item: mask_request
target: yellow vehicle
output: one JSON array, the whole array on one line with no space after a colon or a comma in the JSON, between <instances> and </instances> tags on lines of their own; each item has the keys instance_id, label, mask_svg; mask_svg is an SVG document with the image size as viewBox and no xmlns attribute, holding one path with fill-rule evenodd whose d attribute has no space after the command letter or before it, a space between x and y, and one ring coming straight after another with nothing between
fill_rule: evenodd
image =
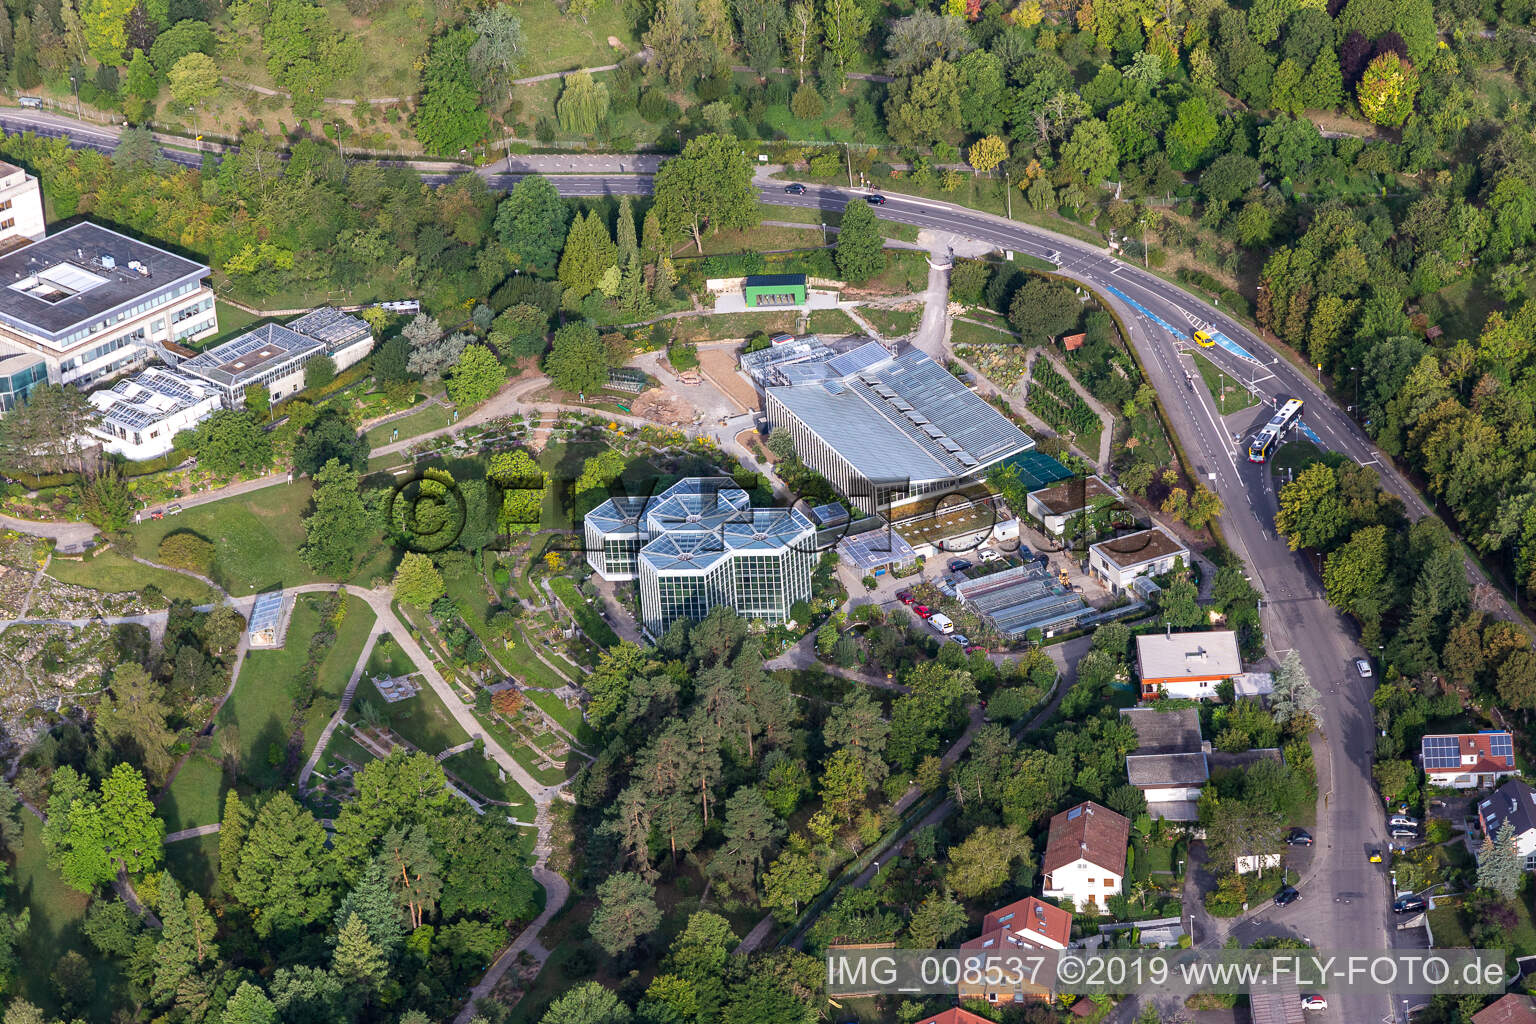
<instances>
[{"instance_id":1,"label":"yellow vehicle","mask_svg":"<svg viewBox=\"0 0 1536 1024\"><path fill-rule=\"evenodd\" d=\"M1373 864L1382 863L1383 859L1381 852L1376 849L1370 849L1368 856L1368 861Z\"/></svg>"},{"instance_id":2,"label":"yellow vehicle","mask_svg":"<svg viewBox=\"0 0 1536 1024\"><path fill-rule=\"evenodd\" d=\"M1195 342L1201 347L1214 347L1216 343L1214 337L1208 332L1201 330L1194 333L1193 337Z\"/></svg>"}]
</instances>

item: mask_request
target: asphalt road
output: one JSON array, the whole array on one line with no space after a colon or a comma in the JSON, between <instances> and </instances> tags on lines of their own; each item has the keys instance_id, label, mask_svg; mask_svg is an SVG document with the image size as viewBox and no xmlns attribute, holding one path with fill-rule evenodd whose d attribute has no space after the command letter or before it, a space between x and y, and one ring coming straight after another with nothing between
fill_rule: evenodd
<instances>
[{"instance_id":1,"label":"asphalt road","mask_svg":"<svg viewBox=\"0 0 1536 1024\"><path fill-rule=\"evenodd\" d=\"M1247 941L1263 935L1297 935L1326 950L1386 949L1393 941L1390 883L1382 866L1367 863L1367 849L1386 843L1385 820L1368 776L1375 737L1369 700L1372 685L1354 674L1350 659L1362 653L1352 625L1326 605L1315 574L1273 534L1275 495L1267 466L1251 464L1231 435L1268 415L1264 405L1223 423L1202 383L1186 381L1192 365L1166 330L1112 297L1131 330L1132 340L1188 454L1227 509L1221 523L1228 541L1245 560L1262 595L1265 629L1276 658L1295 647L1324 700L1322 735L1316 742L1322 798L1315 834L1318 840L1301 884L1303 898L1291 907L1264 910L1238 927L1237 934ZM1045 230L939 202L887 194L887 202L873 209L883 219L960 234L1057 263L1062 274L1100 291L1112 285L1166 321L1185 330L1191 316L1214 325L1258 359L1254 365L1222 350L1204 350L1227 372L1254 385L1271 402L1278 393L1303 398L1303 418L1326 446L1378 471L1386 488L1403 498L1412 518L1429 514L1421 499L1376 451L1356 425L1322 393L1314 381L1225 314L1167 282L1088 245ZM650 175L602 173L555 178L562 195L648 194ZM804 195L785 195L782 183L763 179L758 182L764 203L836 211L863 194L842 188L811 186ZM1393 1016L1393 1000L1343 991L1330 997L1330 1009L1311 1019L1359 1023ZM116 140L109 132L73 128L10 112L0 118L0 127L70 138L72 144L110 151ZM492 186L509 187L520 176L482 171ZM164 150L171 160L196 166L199 154ZM429 183L448 176L423 174Z\"/></svg>"}]
</instances>

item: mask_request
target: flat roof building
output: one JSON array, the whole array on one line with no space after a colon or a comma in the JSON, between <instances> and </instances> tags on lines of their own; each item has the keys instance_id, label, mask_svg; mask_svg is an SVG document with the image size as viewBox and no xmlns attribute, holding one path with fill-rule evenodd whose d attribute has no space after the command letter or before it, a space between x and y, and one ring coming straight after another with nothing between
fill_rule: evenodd
<instances>
[{"instance_id":1,"label":"flat roof building","mask_svg":"<svg viewBox=\"0 0 1536 1024\"><path fill-rule=\"evenodd\" d=\"M242 407L248 388L266 386L273 402L292 395L304 388L304 368L309 361L323 354L331 357L340 371L362 359L373 346L372 332L365 321L324 306L285 325L269 323L182 362L179 369L216 387L228 408Z\"/></svg>"},{"instance_id":2,"label":"flat roof building","mask_svg":"<svg viewBox=\"0 0 1536 1024\"><path fill-rule=\"evenodd\" d=\"M112 388L91 393L87 398L100 414L99 424L91 429L92 434L101 439L105 450L135 460L154 458L170 451L175 433L193 427L220 407L220 395L209 385L160 366L150 366L133 378L118 380Z\"/></svg>"},{"instance_id":3,"label":"flat roof building","mask_svg":"<svg viewBox=\"0 0 1536 1024\"><path fill-rule=\"evenodd\" d=\"M742 284L747 308L772 308L795 307L805 305L807 300L807 278L805 274L748 275Z\"/></svg>"},{"instance_id":4,"label":"flat roof building","mask_svg":"<svg viewBox=\"0 0 1536 1024\"><path fill-rule=\"evenodd\" d=\"M1162 696L1203 699L1216 697L1216 683L1241 673L1242 665L1235 633L1231 631L1157 633L1136 636L1138 670L1144 699Z\"/></svg>"},{"instance_id":5,"label":"flat roof building","mask_svg":"<svg viewBox=\"0 0 1536 1024\"><path fill-rule=\"evenodd\" d=\"M703 619L715 606L727 605L743 616L778 623L789 621L794 603L810 598L812 573L819 556L813 523L797 509L752 508L747 493L727 478L686 478L654 498L611 498L585 516L584 527L588 565L609 581L638 580L642 626L651 638L659 638L675 621Z\"/></svg>"},{"instance_id":6,"label":"flat roof building","mask_svg":"<svg viewBox=\"0 0 1536 1024\"><path fill-rule=\"evenodd\" d=\"M37 178L14 165L0 161L0 250L42 238L46 233L42 196Z\"/></svg>"},{"instance_id":7,"label":"flat roof building","mask_svg":"<svg viewBox=\"0 0 1536 1024\"><path fill-rule=\"evenodd\" d=\"M1163 527L1154 526L1149 529L1123 535L1091 545L1089 549L1089 574L1117 595L1123 592L1139 577L1161 575L1173 570L1180 559L1188 566L1191 555L1187 547Z\"/></svg>"},{"instance_id":8,"label":"flat roof building","mask_svg":"<svg viewBox=\"0 0 1536 1024\"><path fill-rule=\"evenodd\" d=\"M926 354L912 348L893 355L878 345L866 345L835 357L810 359L796 364L796 383L765 387L765 411L775 428L788 430L803 461L833 483L852 503L869 512L978 480L991 466L1033 447L1035 441Z\"/></svg>"},{"instance_id":9,"label":"flat roof building","mask_svg":"<svg viewBox=\"0 0 1536 1024\"><path fill-rule=\"evenodd\" d=\"M49 379L56 383L74 383L82 387L146 360L152 348L163 342L179 342L213 333L217 328L212 290L207 286L209 267L87 221L0 255L0 343L37 355L46 365Z\"/></svg>"}]
</instances>

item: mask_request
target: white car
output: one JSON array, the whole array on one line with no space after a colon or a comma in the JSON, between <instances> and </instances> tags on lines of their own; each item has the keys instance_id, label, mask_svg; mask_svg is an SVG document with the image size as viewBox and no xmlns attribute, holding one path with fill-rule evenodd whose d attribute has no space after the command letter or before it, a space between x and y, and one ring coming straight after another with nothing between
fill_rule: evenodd
<instances>
[{"instance_id":1,"label":"white car","mask_svg":"<svg viewBox=\"0 0 1536 1024\"><path fill-rule=\"evenodd\" d=\"M1355 658L1354 665L1359 675L1363 678L1368 678L1372 677L1373 673L1372 667L1368 659L1364 658Z\"/></svg>"},{"instance_id":2,"label":"white car","mask_svg":"<svg viewBox=\"0 0 1536 1024\"><path fill-rule=\"evenodd\" d=\"M1324 996L1315 994L1302 997L1301 1004L1303 1010L1325 1010L1328 1006L1327 1000Z\"/></svg>"}]
</instances>

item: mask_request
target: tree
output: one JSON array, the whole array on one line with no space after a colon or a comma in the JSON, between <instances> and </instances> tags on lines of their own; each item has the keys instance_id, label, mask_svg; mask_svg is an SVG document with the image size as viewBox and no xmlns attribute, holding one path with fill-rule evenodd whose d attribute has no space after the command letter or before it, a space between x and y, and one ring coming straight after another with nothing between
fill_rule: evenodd
<instances>
[{"instance_id":1,"label":"tree","mask_svg":"<svg viewBox=\"0 0 1536 1024\"><path fill-rule=\"evenodd\" d=\"M741 893L750 894L754 892L758 873L761 869L766 851L783 830L760 790L751 786L742 786L730 797L725 806L722 846L709 865L709 873Z\"/></svg>"},{"instance_id":2,"label":"tree","mask_svg":"<svg viewBox=\"0 0 1536 1024\"><path fill-rule=\"evenodd\" d=\"M617 251L604 222L593 210L584 217L578 215L568 235L558 270L560 282L578 297L584 296L597 287L608 268L616 266Z\"/></svg>"},{"instance_id":3,"label":"tree","mask_svg":"<svg viewBox=\"0 0 1536 1024\"><path fill-rule=\"evenodd\" d=\"M335 919L339 928L354 916L366 927L369 940L379 948L387 961L400 946L405 937L401 911L390 885L381 859L376 858L370 864L354 888L345 895L338 906Z\"/></svg>"},{"instance_id":4,"label":"tree","mask_svg":"<svg viewBox=\"0 0 1536 1024\"><path fill-rule=\"evenodd\" d=\"M212 95L219 88L220 78L219 67L209 55L193 51L180 58L166 75L172 94L180 104L191 106L201 103Z\"/></svg>"},{"instance_id":5,"label":"tree","mask_svg":"<svg viewBox=\"0 0 1536 1024\"><path fill-rule=\"evenodd\" d=\"M151 988L152 998L163 1005L177 1000L179 992L187 981L204 972L218 959L218 948L214 941L217 927L201 896L194 892L183 895L169 871L160 875L158 907L162 923L160 937L155 949L155 970Z\"/></svg>"},{"instance_id":6,"label":"tree","mask_svg":"<svg viewBox=\"0 0 1536 1024\"><path fill-rule=\"evenodd\" d=\"M1115 175L1120 157L1110 130L1104 122L1090 117L1077 125L1067 143L1062 147L1061 156L1064 166L1081 185L1094 189Z\"/></svg>"},{"instance_id":7,"label":"tree","mask_svg":"<svg viewBox=\"0 0 1536 1024\"><path fill-rule=\"evenodd\" d=\"M799 87L805 86L807 74L812 70L817 51L817 40L819 25L814 0L799 0L790 7L784 31L785 44L789 52L790 61L797 74Z\"/></svg>"},{"instance_id":8,"label":"tree","mask_svg":"<svg viewBox=\"0 0 1536 1024\"><path fill-rule=\"evenodd\" d=\"M629 1024L631 1017L629 1009L618 998L613 991L592 980L575 985L551 1003L538 1024Z\"/></svg>"},{"instance_id":9,"label":"tree","mask_svg":"<svg viewBox=\"0 0 1536 1024\"><path fill-rule=\"evenodd\" d=\"M466 53L470 66L482 80L489 80L507 89L526 58L526 44L521 20L509 5L495 5L470 14L469 24L476 37Z\"/></svg>"},{"instance_id":10,"label":"tree","mask_svg":"<svg viewBox=\"0 0 1536 1024\"><path fill-rule=\"evenodd\" d=\"M1478 856L1477 887L1493 891L1509 902L1517 899L1523 879L1522 859L1518 851L1512 824L1505 820L1494 837L1486 837Z\"/></svg>"},{"instance_id":11,"label":"tree","mask_svg":"<svg viewBox=\"0 0 1536 1024\"><path fill-rule=\"evenodd\" d=\"M363 918L354 913L348 918L339 931L332 961L332 971L345 982L370 990L376 989L388 974L388 961L380 947L370 939L368 928Z\"/></svg>"},{"instance_id":12,"label":"tree","mask_svg":"<svg viewBox=\"0 0 1536 1024\"><path fill-rule=\"evenodd\" d=\"M1219 126L1207 101L1199 97L1192 97L1179 104L1174 122L1165 136L1165 150L1174 168L1180 171L1192 171L1200 164L1216 137Z\"/></svg>"},{"instance_id":13,"label":"tree","mask_svg":"<svg viewBox=\"0 0 1536 1024\"><path fill-rule=\"evenodd\" d=\"M466 348L457 364L453 367L446 381L446 386L449 396L458 407L467 408L478 405L496 393L506 380L506 370L487 347L480 345L471 345Z\"/></svg>"},{"instance_id":14,"label":"tree","mask_svg":"<svg viewBox=\"0 0 1536 1024\"><path fill-rule=\"evenodd\" d=\"M219 837L219 878L221 887L227 892L232 892L235 885L241 849L248 834L254 815L232 787L226 793Z\"/></svg>"},{"instance_id":15,"label":"tree","mask_svg":"<svg viewBox=\"0 0 1536 1024\"><path fill-rule=\"evenodd\" d=\"M989 135L980 139L971 146L968 153L968 160L975 171L989 173L1008 157L1007 143L996 135Z\"/></svg>"},{"instance_id":16,"label":"tree","mask_svg":"<svg viewBox=\"0 0 1536 1024\"><path fill-rule=\"evenodd\" d=\"M1414 788L1418 778L1418 770L1411 762L1399 759L1377 760L1372 767L1372 775L1384 803L1389 807L1400 801L1407 792Z\"/></svg>"},{"instance_id":17,"label":"tree","mask_svg":"<svg viewBox=\"0 0 1536 1024\"><path fill-rule=\"evenodd\" d=\"M513 266L545 272L555 269L566 237L571 212L550 181L542 175L530 174L520 179L498 207L494 227L502 243L510 253Z\"/></svg>"},{"instance_id":18,"label":"tree","mask_svg":"<svg viewBox=\"0 0 1536 1024\"><path fill-rule=\"evenodd\" d=\"M820 118L824 110L824 103L820 94L811 83L800 84L791 98L790 108L794 116L804 121L812 121Z\"/></svg>"},{"instance_id":19,"label":"tree","mask_svg":"<svg viewBox=\"0 0 1536 1024\"><path fill-rule=\"evenodd\" d=\"M68 469L83 472L85 468L84 458L90 426L97 422L97 412L78 387L38 383L28 394L25 401L18 403L0 419L0 463L28 473L50 473Z\"/></svg>"},{"instance_id":20,"label":"tree","mask_svg":"<svg viewBox=\"0 0 1536 1024\"><path fill-rule=\"evenodd\" d=\"M80 16L85 42L92 57L100 64L116 67L120 64L127 44L126 19L137 0L84 0L80 9Z\"/></svg>"},{"instance_id":21,"label":"tree","mask_svg":"<svg viewBox=\"0 0 1536 1024\"><path fill-rule=\"evenodd\" d=\"M1377 525L1363 528L1355 532L1347 542L1327 557L1324 568L1324 582L1329 604L1355 615L1369 635L1373 638L1383 609L1390 605L1385 589L1387 580L1386 526Z\"/></svg>"},{"instance_id":22,"label":"tree","mask_svg":"<svg viewBox=\"0 0 1536 1024\"><path fill-rule=\"evenodd\" d=\"M319 574L335 578L344 578L351 574L360 547L375 529L359 491L359 477L355 470L332 457L316 474L311 513L303 519L306 538L300 553L308 566Z\"/></svg>"},{"instance_id":23,"label":"tree","mask_svg":"<svg viewBox=\"0 0 1536 1024\"><path fill-rule=\"evenodd\" d=\"M1333 468L1319 461L1308 467L1280 489L1276 525L1277 532L1285 537L1292 551L1305 547L1326 550L1331 543L1347 526L1347 515L1337 488L1337 478Z\"/></svg>"},{"instance_id":24,"label":"tree","mask_svg":"<svg viewBox=\"0 0 1536 1024\"><path fill-rule=\"evenodd\" d=\"M594 135L607 118L610 100L607 85L594 80L590 72L579 70L565 77L562 91L556 106L558 121L563 131L571 134L586 136Z\"/></svg>"},{"instance_id":25,"label":"tree","mask_svg":"<svg viewBox=\"0 0 1536 1024\"><path fill-rule=\"evenodd\" d=\"M959 17L922 10L892 22L886 41L888 57L886 68L890 74L898 76L911 75L937 61L955 62L976 48L976 42L964 20Z\"/></svg>"},{"instance_id":26,"label":"tree","mask_svg":"<svg viewBox=\"0 0 1536 1024\"><path fill-rule=\"evenodd\" d=\"M548 318L541 308L528 304L519 304L511 307L498 316L494 322L487 340L503 358L515 359L542 354L545 347Z\"/></svg>"},{"instance_id":27,"label":"tree","mask_svg":"<svg viewBox=\"0 0 1536 1024\"><path fill-rule=\"evenodd\" d=\"M337 370L335 362L330 356L322 354L311 359L304 367L304 385L306 389L323 389L335 380Z\"/></svg>"},{"instance_id":28,"label":"tree","mask_svg":"<svg viewBox=\"0 0 1536 1024\"><path fill-rule=\"evenodd\" d=\"M181 58L193 52L199 52L210 55L214 53L218 41L211 27L206 21L191 19L176 22L158 34L148 53L155 69L162 76L167 75Z\"/></svg>"},{"instance_id":29,"label":"tree","mask_svg":"<svg viewBox=\"0 0 1536 1024\"><path fill-rule=\"evenodd\" d=\"M555 331L550 350L544 360L544 371L559 389L574 393L593 393L606 384L609 365L606 351L593 327L585 321L564 324Z\"/></svg>"},{"instance_id":30,"label":"tree","mask_svg":"<svg viewBox=\"0 0 1536 1024\"><path fill-rule=\"evenodd\" d=\"M715 46L704 28L698 0L661 0L642 41L652 51L655 69L675 89L697 78L713 65L718 55Z\"/></svg>"},{"instance_id":31,"label":"tree","mask_svg":"<svg viewBox=\"0 0 1536 1024\"><path fill-rule=\"evenodd\" d=\"M653 931L661 923L661 912L655 903L655 888L637 873L621 872L609 876L597 887L599 905L593 912L589 928L594 939L613 957L632 948L639 940Z\"/></svg>"},{"instance_id":32,"label":"tree","mask_svg":"<svg viewBox=\"0 0 1536 1024\"><path fill-rule=\"evenodd\" d=\"M957 66L941 59L936 61L909 80L899 80L892 85L886 108L888 130L894 139L906 145L926 145L958 142L963 131L964 118L962 113L959 72Z\"/></svg>"},{"instance_id":33,"label":"tree","mask_svg":"<svg viewBox=\"0 0 1536 1024\"><path fill-rule=\"evenodd\" d=\"M154 68L148 56L140 49L136 49L129 63L124 81L124 111L130 121L142 122L150 105L158 94L159 85Z\"/></svg>"},{"instance_id":34,"label":"tree","mask_svg":"<svg viewBox=\"0 0 1536 1024\"><path fill-rule=\"evenodd\" d=\"M474 340L473 336L463 332L457 332L437 338L411 350L407 362L408 373L423 377L438 377L448 368L456 364L469 343Z\"/></svg>"},{"instance_id":35,"label":"tree","mask_svg":"<svg viewBox=\"0 0 1536 1024\"><path fill-rule=\"evenodd\" d=\"M870 26L869 16L857 0L825 0L821 17L821 29L825 49L836 63L839 89L844 88L847 64L857 57L868 35Z\"/></svg>"},{"instance_id":36,"label":"tree","mask_svg":"<svg viewBox=\"0 0 1536 1024\"><path fill-rule=\"evenodd\" d=\"M914 948L923 949L937 948L966 926L968 917L963 907L949 891L931 890L908 921L908 934Z\"/></svg>"},{"instance_id":37,"label":"tree","mask_svg":"<svg viewBox=\"0 0 1536 1024\"><path fill-rule=\"evenodd\" d=\"M432 757L420 752L410 753L397 749L386 759L369 763L356 777L357 798L345 805L336 821L333 845L346 880L354 882L360 878L373 859L382 853L385 836L392 832L403 832L419 824L431 835L441 832L455 797L448 791L446 777L442 768Z\"/></svg>"},{"instance_id":38,"label":"tree","mask_svg":"<svg viewBox=\"0 0 1536 1024\"><path fill-rule=\"evenodd\" d=\"M840 272L846 280L852 283L864 283L884 270L886 262L883 232L878 219L867 203L853 202L845 208L836 244L835 259Z\"/></svg>"},{"instance_id":39,"label":"tree","mask_svg":"<svg viewBox=\"0 0 1536 1024\"><path fill-rule=\"evenodd\" d=\"M287 792L280 791L269 798L255 818L240 849L239 862L231 895L253 911L253 929L262 938L299 929L325 916L332 907L335 866L332 853L326 849L326 832L309 811L299 806Z\"/></svg>"},{"instance_id":40,"label":"tree","mask_svg":"<svg viewBox=\"0 0 1536 1024\"><path fill-rule=\"evenodd\" d=\"M179 434L176 440L186 442L196 453L200 467L222 477L235 477L243 471L265 471L272 464L273 452L270 436L258 425L251 413L233 410L218 410L190 432L190 436Z\"/></svg>"},{"instance_id":41,"label":"tree","mask_svg":"<svg viewBox=\"0 0 1536 1024\"><path fill-rule=\"evenodd\" d=\"M1317 723L1321 706L1321 697L1302 665L1299 652L1293 648L1287 655L1274 675L1271 708L1276 721L1282 726L1300 716Z\"/></svg>"},{"instance_id":42,"label":"tree","mask_svg":"<svg viewBox=\"0 0 1536 1024\"><path fill-rule=\"evenodd\" d=\"M98 708L96 724L98 731L118 753L139 766L158 784L163 783L176 760L171 749L178 737L168 724L170 710L161 699L161 688L140 665L125 661L114 669L109 694Z\"/></svg>"},{"instance_id":43,"label":"tree","mask_svg":"<svg viewBox=\"0 0 1536 1024\"><path fill-rule=\"evenodd\" d=\"M278 1024L278 1016L276 1008L272 1002L260 988L249 981L242 980L223 1010L222 1024Z\"/></svg>"},{"instance_id":44,"label":"tree","mask_svg":"<svg viewBox=\"0 0 1536 1024\"><path fill-rule=\"evenodd\" d=\"M1062 283L1034 275L1016 293L1009 310L1011 322L1023 337L1026 344L1039 344L1050 341L1076 326L1083 307L1072 289Z\"/></svg>"},{"instance_id":45,"label":"tree","mask_svg":"<svg viewBox=\"0 0 1536 1024\"><path fill-rule=\"evenodd\" d=\"M1021 858L1027 861L1030 856L1028 839L1015 827L980 826L963 842L951 849L945 882L964 899L974 899L1000 888L1012 876L1013 862Z\"/></svg>"},{"instance_id":46,"label":"tree","mask_svg":"<svg viewBox=\"0 0 1536 1024\"><path fill-rule=\"evenodd\" d=\"M328 463L335 460L359 473L366 472L370 450L366 437L339 409L328 407L312 420L304 429L294 447L293 467L296 472L314 476Z\"/></svg>"},{"instance_id":47,"label":"tree","mask_svg":"<svg viewBox=\"0 0 1536 1024\"><path fill-rule=\"evenodd\" d=\"M425 149L440 156L455 157L484 137L489 129L489 118L481 104L478 87L473 75L469 53L477 39L473 29L466 27L442 33L432 44L422 75L423 91L417 106L413 122L417 137Z\"/></svg>"},{"instance_id":48,"label":"tree","mask_svg":"<svg viewBox=\"0 0 1536 1024\"><path fill-rule=\"evenodd\" d=\"M806 841L799 837L792 837L789 847L779 855L764 874L762 906L776 912L780 920L792 920L802 904L815 898L827 885L826 875L809 854Z\"/></svg>"},{"instance_id":49,"label":"tree","mask_svg":"<svg viewBox=\"0 0 1536 1024\"><path fill-rule=\"evenodd\" d=\"M1413 65L1395 53L1387 52L1375 57L1367 66L1357 88L1357 97L1362 113L1373 123L1392 128L1400 127L1411 114L1419 86L1418 75Z\"/></svg>"},{"instance_id":50,"label":"tree","mask_svg":"<svg viewBox=\"0 0 1536 1024\"><path fill-rule=\"evenodd\" d=\"M442 576L428 555L409 551L402 558L393 582L393 591L396 599L421 609L428 609L434 601L445 593L445 585Z\"/></svg>"},{"instance_id":51,"label":"tree","mask_svg":"<svg viewBox=\"0 0 1536 1024\"><path fill-rule=\"evenodd\" d=\"M665 162L656 175L654 185L656 211L663 231L667 237L676 238L685 233L693 238L698 252L702 254L702 227L707 224L713 229L750 227L757 223L758 212L750 158L739 141L720 135L705 135L689 140L680 156Z\"/></svg>"}]
</instances>

